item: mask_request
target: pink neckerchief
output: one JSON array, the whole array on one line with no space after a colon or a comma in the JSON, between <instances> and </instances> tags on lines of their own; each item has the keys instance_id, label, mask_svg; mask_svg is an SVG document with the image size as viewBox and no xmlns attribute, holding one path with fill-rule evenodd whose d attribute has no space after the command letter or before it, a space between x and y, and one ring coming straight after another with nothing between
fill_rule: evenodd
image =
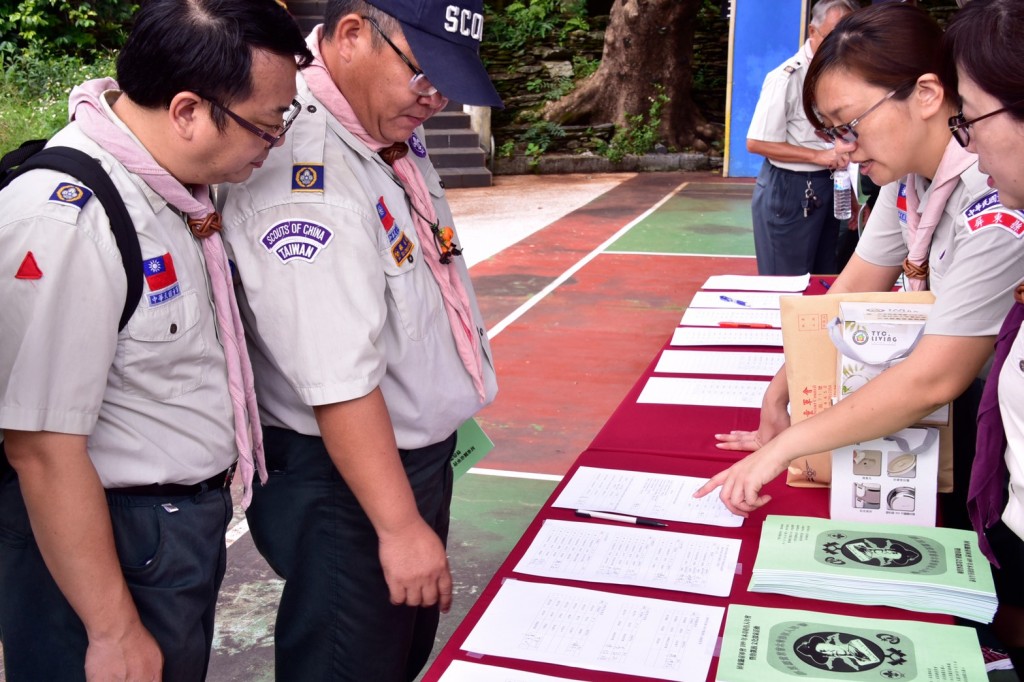
<instances>
[{"instance_id":1,"label":"pink neckerchief","mask_svg":"<svg viewBox=\"0 0 1024 682\"><path fill-rule=\"evenodd\" d=\"M456 268L442 264L431 224L437 224L437 216L422 174L415 163L406 155L393 161L392 167L407 190L407 195L413 207L412 218L421 246L425 252L423 257L440 289L455 341L457 351L478 392L481 401L485 400L480 342L477 337L468 295ZM308 37L307 44L314 56L314 62L302 71L302 75L312 93L345 128L375 153L389 146L374 139L366 132L349 103L332 79L320 52L319 43L322 26L317 26Z\"/></svg>"},{"instance_id":2,"label":"pink neckerchief","mask_svg":"<svg viewBox=\"0 0 1024 682\"><path fill-rule=\"evenodd\" d=\"M923 215L918 212L920 202L917 194L916 177L913 173L906 177L907 217L908 229L908 246L909 252L903 266L907 287L913 291L925 290L927 284L929 251L934 232L943 214L947 200L957 185L961 176L977 159L976 155L969 153L951 138L947 145L931 185L931 194Z\"/></svg>"},{"instance_id":3,"label":"pink neckerchief","mask_svg":"<svg viewBox=\"0 0 1024 682\"><path fill-rule=\"evenodd\" d=\"M254 469L258 467L261 483L267 482L262 434L256 401L252 371L225 250L219 234L219 216L214 212L207 185L196 186L193 193L156 162L150 154L128 134L107 116L100 99L105 91L118 89L118 85L112 78L90 80L72 90L69 102L70 114L86 135L114 156L126 169L142 178L147 185L171 205L190 216L189 225L200 236L206 265L210 280L219 332L225 353L228 383L234 414L235 436L243 485L242 507L246 508L251 500Z\"/></svg>"}]
</instances>

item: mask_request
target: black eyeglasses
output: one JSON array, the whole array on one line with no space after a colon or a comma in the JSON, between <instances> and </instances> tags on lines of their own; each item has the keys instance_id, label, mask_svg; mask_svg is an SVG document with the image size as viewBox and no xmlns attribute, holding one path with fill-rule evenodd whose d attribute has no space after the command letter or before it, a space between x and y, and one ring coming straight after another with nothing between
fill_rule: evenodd
<instances>
[{"instance_id":1,"label":"black eyeglasses","mask_svg":"<svg viewBox=\"0 0 1024 682\"><path fill-rule=\"evenodd\" d=\"M437 88L433 86L423 71L416 67L406 55L394 43L383 31L373 18L366 16L361 17L369 22L384 40L412 71L413 75L408 84L409 90L418 96L426 97L430 97L438 93Z\"/></svg>"},{"instance_id":2,"label":"black eyeglasses","mask_svg":"<svg viewBox=\"0 0 1024 682\"><path fill-rule=\"evenodd\" d=\"M846 124L815 130L815 134L821 139L830 143L834 143L838 140L848 144L852 144L856 142L858 138L858 134L855 129L867 116L895 95L896 89L888 93L880 100L866 111Z\"/></svg>"},{"instance_id":3,"label":"black eyeglasses","mask_svg":"<svg viewBox=\"0 0 1024 682\"><path fill-rule=\"evenodd\" d=\"M271 128L272 132L267 131L236 114L215 100L208 97L203 97L214 107L220 110L236 122L239 126L263 140L271 148L277 145L290 128L301 111L301 104L296 100L292 100L291 105L283 114L282 123Z\"/></svg>"},{"instance_id":4,"label":"black eyeglasses","mask_svg":"<svg viewBox=\"0 0 1024 682\"><path fill-rule=\"evenodd\" d=\"M1001 108L984 115L975 118L969 121L965 119L962 111L948 119L949 128L954 137L961 146L966 148L970 143L971 139L970 135L970 131L973 125L978 122L985 119L1007 111L1024 103L1024 100L1009 106Z\"/></svg>"}]
</instances>

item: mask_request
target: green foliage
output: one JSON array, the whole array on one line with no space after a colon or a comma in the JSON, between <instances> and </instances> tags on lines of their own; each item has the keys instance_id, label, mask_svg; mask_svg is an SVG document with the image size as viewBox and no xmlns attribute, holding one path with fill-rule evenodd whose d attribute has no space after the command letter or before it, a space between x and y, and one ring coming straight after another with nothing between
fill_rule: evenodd
<instances>
[{"instance_id":1,"label":"green foliage","mask_svg":"<svg viewBox=\"0 0 1024 682\"><path fill-rule=\"evenodd\" d=\"M619 162L627 155L637 155L644 154L652 150L658 139L658 134L664 105L671 100L665 93L665 87L657 83L655 96L649 98L651 104L646 114L626 115L627 124L617 130L609 143L601 143L597 152L614 162Z\"/></svg>"},{"instance_id":2,"label":"green foliage","mask_svg":"<svg viewBox=\"0 0 1024 682\"><path fill-rule=\"evenodd\" d=\"M565 136L565 130L559 125L550 121L537 120L518 136L518 142L522 145L525 155L529 160L530 166L536 166L539 162L540 156L544 154L554 140ZM511 157L515 148L515 143L510 140L502 144L499 153L505 156Z\"/></svg>"},{"instance_id":3,"label":"green foliage","mask_svg":"<svg viewBox=\"0 0 1024 682\"><path fill-rule=\"evenodd\" d=\"M38 56L59 54L87 57L94 51L116 49L122 45L127 34L127 25L139 4L125 0L105 0L101 2L74 2L67 0L0 0L0 55L10 57L20 52Z\"/></svg>"},{"instance_id":4,"label":"green foliage","mask_svg":"<svg viewBox=\"0 0 1024 682\"><path fill-rule=\"evenodd\" d=\"M498 150L498 155L504 158L510 158L513 156L515 149L515 144L514 140L505 140L500 146Z\"/></svg>"},{"instance_id":5,"label":"green foliage","mask_svg":"<svg viewBox=\"0 0 1024 682\"><path fill-rule=\"evenodd\" d=\"M484 9L488 19L485 23L484 42L497 44L501 49L516 50L535 44L562 44L570 33L577 30L589 30L585 0L515 0L499 10L487 5Z\"/></svg>"},{"instance_id":6,"label":"green foliage","mask_svg":"<svg viewBox=\"0 0 1024 682\"><path fill-rule=\"evenodd\" d=\"M531 93L535 93L539 92L544 88L545 84L545 79L539 77L528 80L525 85L526 90Z\"/></svg>"},{"instance_id":7,"label":"green foliage","mask_svg":"<svg viewBox=\"0 0 1024 682\"><path fill-rule=\"evenodd\" d=\"M576 79L581 80L591 75L596 72L600 65L600 59L592 59L582 55L574 55L572 58L573 71Z\"/></svg>"},{"instance_id":8,"label":"green foliage","mask_svg":"<svg viewBox=\"0 0 1024 682\"><path fill-rule=\"evenodd\" d=\"M115 75L115 55L111 52L95 53L91 62L78 57L55 56L46 59L27 53L1 60L3 69L0 85L0 151L7 151L16 147L24 140L50 137L68 121L67 99L72 87L88 79Z\"/></svg>"}]
</instances>

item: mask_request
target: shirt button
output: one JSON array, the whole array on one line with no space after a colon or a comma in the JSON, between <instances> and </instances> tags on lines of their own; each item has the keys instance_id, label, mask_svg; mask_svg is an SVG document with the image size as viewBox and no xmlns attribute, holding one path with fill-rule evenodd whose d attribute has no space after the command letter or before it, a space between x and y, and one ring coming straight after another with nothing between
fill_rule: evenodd
<instances>
[{"instance_id":1,"label":"shirt button","mask_svg":"<svg viewBox=\"0 0 1024 682\"><path fill-rule=\"evenodd\" d=\"M1019 368L1023 373L1024 371L1024 360L1020 360L1022 361L1019 361Z\"/></svg>"},{"instance_id":2,"label":"shirt button","mask_svg":"<svg viewBox=\"0 0 1024 682\"><path fill-rule=\"evenodd\" d=\"M177 330L177 325L173 323L170 326L170 334L176 334Z\"/></svg>"}]
</instances>

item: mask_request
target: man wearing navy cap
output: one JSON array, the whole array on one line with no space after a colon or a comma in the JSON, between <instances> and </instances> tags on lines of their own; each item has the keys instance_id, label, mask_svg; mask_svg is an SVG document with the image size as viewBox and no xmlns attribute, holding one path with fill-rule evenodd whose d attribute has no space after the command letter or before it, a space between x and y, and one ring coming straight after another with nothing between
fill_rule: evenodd
<instances>
[{"instance_id":1,"label":"man wearing navy cap","mask_svg":"<svg viewBox=\"0 0 1024 682\"><path fill-rule=\"evenodd\" d=\"M452 486L451 457L458 427L495 398L496 384L489 346L443 188L424 145L422 124L446 105L448 96L464 104L502 106L477 53L484 23L481 0L329 0L324 21L307 39L316 61L297 78L297 98L303 110L285 141L247 182L229 189L223 209L224 234L232 249L244 293L239 299L249 337L264 430L269 483L256 490L247 516L256 546L285 581L275 632L276 675L278 680L413 680L430 656L440 614L452 605L452 580L445 551Z\"/></svg>"}]
</instances>

